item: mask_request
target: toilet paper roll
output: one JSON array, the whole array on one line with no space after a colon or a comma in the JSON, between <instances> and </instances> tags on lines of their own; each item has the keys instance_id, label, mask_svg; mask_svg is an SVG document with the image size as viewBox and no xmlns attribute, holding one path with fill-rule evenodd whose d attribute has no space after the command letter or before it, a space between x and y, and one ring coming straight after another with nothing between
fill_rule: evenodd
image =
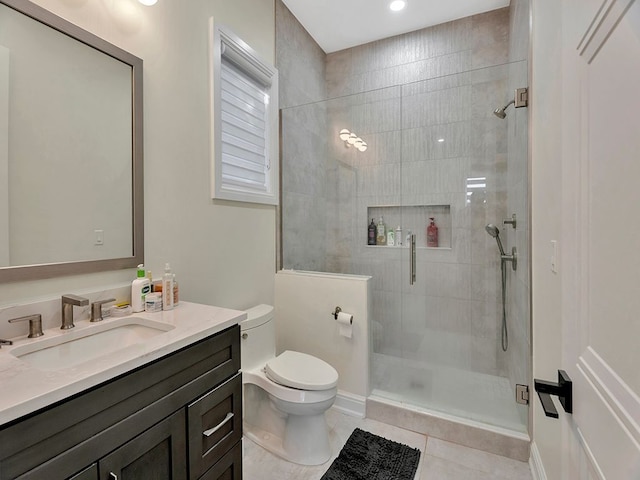
<instances>
[{"instance_id":1,"label":"toilet paper roll","mask_svg":"<svg viewBox=\"0 0 640 480\"><path fill-rule=\"evenodd\" d=\"M345 312L338 313L337 322L339 326L339 334L344 337L348 338L352 338L353 322L353 315Z\"/></svg>"}]
</instances>

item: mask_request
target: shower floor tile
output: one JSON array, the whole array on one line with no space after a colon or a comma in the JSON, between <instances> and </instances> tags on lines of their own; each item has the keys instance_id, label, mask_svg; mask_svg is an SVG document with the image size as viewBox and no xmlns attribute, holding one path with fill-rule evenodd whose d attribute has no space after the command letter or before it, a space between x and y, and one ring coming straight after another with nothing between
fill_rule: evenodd
<instances>
[{"instance_id":1,"label":"shower floor tile","mask_svg":"<svg viewBox=\"0 0 640 480\"><path fill-rule=\"evenodd\" d=\"M373 353L373 395L413 406L464 418L526 434L527 429L518 409L519 405L515 401L515 394L508 379L501 377L447 367L436 367L387 355Z\"/></svg>"}]
</instances>

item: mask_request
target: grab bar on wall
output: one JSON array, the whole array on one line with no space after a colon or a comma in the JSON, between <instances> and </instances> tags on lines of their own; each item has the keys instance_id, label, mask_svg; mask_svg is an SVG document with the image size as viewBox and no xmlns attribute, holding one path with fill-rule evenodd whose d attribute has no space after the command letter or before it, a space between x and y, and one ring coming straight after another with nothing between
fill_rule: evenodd
<instances>
[{"instance_id":1,"label":"grab bar on wall","mask_svg":"<svg viewBox=\"0 0 640 480\"><path fill-rule=\"evenodd\" d=\"M410 255L410 285L414 284L416 280L416 237L413 233L410 238L410 249L409 247Z\"/></svg>"}]
</instances>

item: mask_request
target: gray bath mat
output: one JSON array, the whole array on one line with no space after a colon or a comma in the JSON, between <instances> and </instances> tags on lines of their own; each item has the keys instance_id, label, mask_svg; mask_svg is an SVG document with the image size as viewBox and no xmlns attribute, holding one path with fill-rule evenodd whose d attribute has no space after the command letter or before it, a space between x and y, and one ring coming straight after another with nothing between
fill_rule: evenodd
<instances>
[{"instance_id":1,"label":"gray bath mat","mask_svg":"<svg viewBox=\"0 0 640 480\"><path fill-rule=\"evenodd\" d=\"M322 476L321 480L413 480L418 466L420 455L420 450L384 438L356 428L351 435L343 448L326 473Z\"/></svg>"}]
</instances>

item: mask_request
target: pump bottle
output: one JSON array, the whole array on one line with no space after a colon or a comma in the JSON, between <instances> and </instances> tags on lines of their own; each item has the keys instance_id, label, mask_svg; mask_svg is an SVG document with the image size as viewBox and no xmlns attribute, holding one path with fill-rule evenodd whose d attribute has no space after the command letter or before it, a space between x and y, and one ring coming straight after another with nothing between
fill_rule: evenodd
<instances>
[{"instance_id":1,"label":"pump bottle","mask_svg":"<svg viewBox=\"0 0 640 480\"><path fill-rule=\"evenodd\" d=\"M430 223L427 228L426 234L427 238L427 247L438 247L438 228L435 224L434 217L430 217Z\"/></svg>"},{"instance_id":2,"label":"pump bottle","mask_svg":"<svg viewBox=\"0 0 640 480\"><path fill-rule=\"evenodd\" d=\"M144 265L140 264L137 268L137 278L132 282L131 293L131 302L132 312L141 312L145 310L145 297L151 290L151 284L149 280L146 276Z\"/></svg>"}]
</instances>

